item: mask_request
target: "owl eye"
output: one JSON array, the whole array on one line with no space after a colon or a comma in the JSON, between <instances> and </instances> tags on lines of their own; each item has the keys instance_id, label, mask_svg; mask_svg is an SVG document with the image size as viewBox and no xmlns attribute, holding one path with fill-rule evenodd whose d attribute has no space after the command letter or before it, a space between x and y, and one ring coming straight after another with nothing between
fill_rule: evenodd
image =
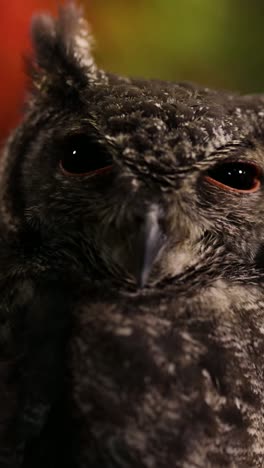
<instances>
[{"instance_id":1,"label":"owl eye","mask_svg":"<svg viewBox=\"0 0 264 468\"><path fill-rule=\"evenodd\" d=\"M257 191L260 187L260 176L261 176L259 168L253 163L243 162L229 162L218 165L211 170L208 171L205 178L208 182L217 186L220 188L233 191L239 193L252 193Z\"/></svg>"},{"instance_id":2,"label":"owl eye","mask_svg":"<svg viewBox=\"0 0 264 468\"><path fill-rule=\"evenodd\" d=\"M62 146L62 156L60 160L60 167L63 173L67 175L91 175L89 176L100 174L109 170L112 168L112 158L100 142L92 140L89 136L83 134L71 136L65 140Z\"/></svg>"}]
</instances>

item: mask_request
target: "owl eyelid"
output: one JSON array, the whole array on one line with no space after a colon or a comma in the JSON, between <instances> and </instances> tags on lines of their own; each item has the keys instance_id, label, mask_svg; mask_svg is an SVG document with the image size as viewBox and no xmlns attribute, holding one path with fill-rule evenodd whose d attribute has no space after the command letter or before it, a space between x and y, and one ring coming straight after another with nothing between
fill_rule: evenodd
<instances>
[{"instance_id":1,"label":"owl eyelid","mask_svg":"<svg viewBox=\"0 0 264 468\"><path fill-rule=\"evenodd\" d=\"M62 161L59 161L59 166L60 170L65 176L70 177L80 178L85 177L94 177L101 174L109 172L113 169L113 164L112 164L96 170L84 172L85 173L78 173L70 172L64 169L63 164L62 166Z\"/></svg>"},{"instance_id":2,"label":"owl eyelid","mask_svg":"<svg viewBox=\"0 0 264 468\"><path fill-rule=\"evenodd\" d=\"M85 133L80 133L78 134L70 135L65 140L61 146L61 156L59 162L60 172L66 176L89 177L100 175L110 170L113 166L113 159L110 153L101 142L97 140L92 136Z\"/></svg>"},{"instance_id":3,"label":"owl eyelid","mask_svg":"<svg viewBox=\"0 0 264 468\"><path fill-rule=\"evenodd\" d=\"M260 188L262 183L262 178L263 174L261 170L257 164L251 161L239 160L228 160L218 164L208 171L209 173L204 176L204 180L212 185L214 185L220 189L238 194L248 194L257 192ZM236 187L236 182L232 187L232 176L230 173L227 175L231 177L228 184L223 181L221 175L221 171L218 180L217 168L220 171L224 169L233 169L238 169L240 164L241 165L240 169L250 169L253 173L248 175L251 176L249 188L242 188ZM226 173L223 177L225 178ZM233 176L236 177L236 174ZM215 173L215 177L213 176Z\"/></svg>"},{"instance_id":4,"label":"owl eyelid","mask_svg":"<svg viewBox=\"0 0 264 468\"><path fill-rule=\"evenodd\" d=\"M253 188L251 189L238 189L231 187L216 180L209 176L205 176L204 179L205 180L211 184L216 186L227 191L231 191L232 192L241 194L250 193L254 193L258 191L261 185L261 183L259 179L255 179L255 184Z\"/></svg>"}]
</instances>

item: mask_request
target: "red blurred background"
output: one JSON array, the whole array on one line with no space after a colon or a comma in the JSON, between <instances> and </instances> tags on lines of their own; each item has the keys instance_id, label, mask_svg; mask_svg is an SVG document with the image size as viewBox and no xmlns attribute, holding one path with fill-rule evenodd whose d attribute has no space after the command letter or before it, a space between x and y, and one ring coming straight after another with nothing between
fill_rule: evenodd
<instances>
[{"instance_id":1,"label":"red blurred background","mask_svg":"<svg viewBox=\"0 0 264 468\"><path fill-rule=\"evenodd\" d=\"M29 31L30 19L33 12L40 11L50 11L54 13L57 11L56 1L52 0L1 0L0 35L0 52L1 74L0 99L1 104L0 119L0 139L4 139L8 132L17 122L21 115L22 110L24 93L26 77L24 71L23 54L30 54L30 39Z\"/></svg>"}]
</instances>

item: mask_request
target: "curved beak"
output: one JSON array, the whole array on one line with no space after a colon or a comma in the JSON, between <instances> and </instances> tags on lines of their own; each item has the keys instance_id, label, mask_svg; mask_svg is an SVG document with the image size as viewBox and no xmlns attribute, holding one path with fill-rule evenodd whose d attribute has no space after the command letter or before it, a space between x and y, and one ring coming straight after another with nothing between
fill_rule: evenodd
<instances>
[{"instance_id":1,"label":"curved beak","mask_svg":"<svg viewBox=\"0 0 264 468\"><path fill-rule=\"evenodd\" d=\"M165 244L166 236L160 224L161 218L161 210L159 205L153 204L148 209L139 227L139 231L136 238L136 247L137 257L135 263L135 275L137 279L139 288L143 288L147 281L154 263Z\"/></svg>"}]
</instances>

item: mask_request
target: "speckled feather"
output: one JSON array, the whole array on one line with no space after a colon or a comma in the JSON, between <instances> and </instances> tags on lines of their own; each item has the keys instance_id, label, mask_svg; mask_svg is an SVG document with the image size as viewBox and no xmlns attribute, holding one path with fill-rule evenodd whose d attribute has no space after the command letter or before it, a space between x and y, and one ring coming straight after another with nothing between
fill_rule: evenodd
<instances>
[{"instance_id":1,"label":"speckled feather","mask_svg":"<svg viewBox=\"0 0 264 468\"><path fill-rule=\"evenodd\" d=\"M31 67L32 84L23 121L10 137L3 151L0 167L0 381L0 468L56 468L151 468L260 467L264 466L263 371L264 331L264 206L263 187L264 99L262 95L247 96L211 90L187 83L172 83L115 76L97 68L92 57L90 32L78 10L73 5L61 11L57 21L45 16L34 18L32 29L35 60ZM251 194L228 191L208 182L206 172L226 160L250 162L260 168L261 188ZM85 134L88 140L87 157L94 160L103 152L113 159L112 170L96 176L68 176L60 167L71 137ZM158 240L158 249L151 258L152 269L138 288L146 225L163 234Z\"/></svg>"},{"instance_id":2,"label":"speckled feather","mask_svg":"<svg viewBox=\"0 0 264 468\"><path fill-rule=\"evenodd\" d=\"M73 346L74 396L77 408L76 416L81 428L80 467L87 467L211 467L261 467L263 463L263 441L263 317L259 310L263 307L263 295L255 302L257 291L254 287L229 286L225 281L217 280L208 287L199 288L186 298L186 294L176 291L177 298L152 295L143 299L138 297L116 301L98 299L78 310ZM243 300L243 311L237 299Z\"/></svg>"}]
</instances>

